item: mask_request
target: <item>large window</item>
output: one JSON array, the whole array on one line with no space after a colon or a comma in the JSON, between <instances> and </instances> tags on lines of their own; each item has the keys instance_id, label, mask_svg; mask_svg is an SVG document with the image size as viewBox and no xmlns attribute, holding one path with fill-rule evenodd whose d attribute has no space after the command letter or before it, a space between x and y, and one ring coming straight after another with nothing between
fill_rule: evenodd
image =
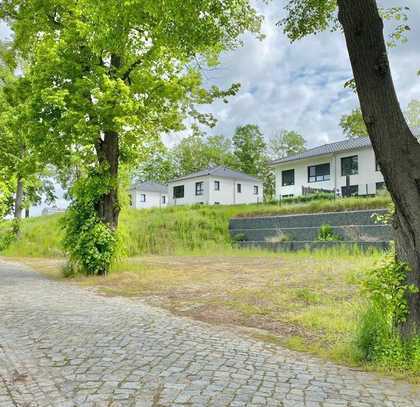
<instances>
[{"instance_id":1,"label":"large window","mask_svg":"<svg viewBox=\"0 0 420 407\"><path fill-rule=\"evenodd\" d=\"M356 155L354 156L353 156L341 158L341 175L343 176L347 176L354 175L358 174L358 156Z\"/></svg>"},{"instance_id":2,"label":"large window","mask_svg":"<svg viewBox=\"0 0 420 407\"><path fill-rule=\"evenodd\" d=\"M295 170L293 169L290 170L282 171L282 186L287 186L294 185L295 183Z\"/></svg>"},{"instance_id":3,"label":"large window","mask_svg":"<svg viewBox=\"0 0 420 407\"><path fill-rule=\"evenodd\" d=\"M215 182L214 180L214 190L216 191L220 191L220 181L216 180Z\"/></svg>"},{"instance_id":4,"label":"large window","mask_svg":"<svg viewBox=\"0 0 420 407\"><path fill-rule=\"evenodd\" d=\"M173 195L174 199L184 198L184 185L179 185L181 186L175 186L173 189Z\"/></svg>"},{"instance_id":5,"label":"large window","mask_svg":"<svg viewBox=\"0 0 420 407\"><path fill-rule=\"evenodd\" d=\"M259 193L259 188L256 184L253 188L254 192L254 195L258 195Z\"/></svg>"},{"instance_id":6,"label":"large window","mask_svg":"<svg viewBox=\"0 0 420 407\"><path fill-rule=\"evenodd\" d=\"M330 179L330 165L331 164L327 163L326 164L322 164L308 167L308 182L312 183L315 182L329 181Z\"/></svg>"},{"instance_id":7,"label":"large window","mask_svg":"<svg viewBox=\"0 0 420 407\"><path fill-rule=\"evenodd\" d=\"M359 189L358 185L351 185L349 186L343 186L342 189L342 195L343 197L356 196L358 195Z\"/></svg>"},{"instance_id":8,"label":"large window","mask_svg":"<svg viewBox=\"0 0 420 407\"><path fill-rule=\"evenodd\" d=\"M198 196L203 195L204 191L204 189L203 182L196 182L195 185L195 194Z\"/></svg>"},{"instance_id":9,"label":"large window","mask_svg":"<svg viewBox=\"0 0 420 407\"><path fill-rule=\"evenodd\" d=\"M140 194L140 202L145 203L146 201L146 195L144 194Z\"/></svg>"}]
</instances>

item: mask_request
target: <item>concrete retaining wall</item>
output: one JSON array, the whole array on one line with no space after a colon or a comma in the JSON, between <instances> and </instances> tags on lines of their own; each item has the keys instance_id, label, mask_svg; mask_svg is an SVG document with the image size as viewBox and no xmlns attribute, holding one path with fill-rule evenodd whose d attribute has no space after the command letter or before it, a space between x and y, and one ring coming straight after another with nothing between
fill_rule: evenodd
<instances>
[{"instance_id":1,"label":"concrete retaining wall","mask_svg":"<svg viewBox=\"0 0 420 407\"><path fill-rule=\"evenodd\" d=\"M362 248L373 247L382 249L388 247L392 237L392 228L388 225L376 223L374 215L383 215L387 212L384 208L379 210L370 210L327 213L290 215L244 218L233 218L230 222L230 232L233 240L242 240L237 244L243 247L257 246L277 250L298 250L303 248L320 247L351 246L357 245ZM331 225L334 233L340 240L329 242L321 242L317 241L321 225Z\"/></svg>"}]
</instances>

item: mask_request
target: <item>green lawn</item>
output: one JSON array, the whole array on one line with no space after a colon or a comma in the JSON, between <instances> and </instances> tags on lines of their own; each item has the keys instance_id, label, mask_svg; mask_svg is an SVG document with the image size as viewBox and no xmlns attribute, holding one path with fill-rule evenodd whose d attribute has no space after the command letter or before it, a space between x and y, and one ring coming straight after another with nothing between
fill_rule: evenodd
<instances>
[{"instance_id":1,"label":"green lawn","mask_svg":"<svg viewBox=\"0 0 420 407\"><path fill-rule=\"evenodd\" d=\"M320 199L304 202L284 202L280 205L273 204L223 206L184 206L159 209L133 210L124 210L121 215L120 229L126 246L126 253L128 257L149 254L160 254L210 253L230 248L231 244L228 227L229 218L240 216L250 216L277 215L297 213L308 213L364 209L374 209L387 207L390 203L389 196L379 196L372 198ZM64 255L61 245L62 232L60 228L60 220L63 215L54 215L46 217L34 218L23 221L21 237L6 250L2 254L7 256L60 257ZM7 223L0 227L0 234L7 229Z\"/></svg>"}]
</instances>

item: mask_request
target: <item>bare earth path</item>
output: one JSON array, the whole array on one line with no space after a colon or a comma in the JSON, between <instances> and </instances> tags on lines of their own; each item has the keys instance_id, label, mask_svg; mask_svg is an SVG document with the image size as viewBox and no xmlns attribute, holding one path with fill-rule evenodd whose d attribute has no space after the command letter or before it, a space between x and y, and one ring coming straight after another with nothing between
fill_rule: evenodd
<instances>
[{"instance_id":1,"label":"bare earth path","mask_svg":"<svg viewBox=\"0 0 420 407\"><path fill-rule=\"evenodd\" d=\"M0 406L155 406L324 406L420 406L420 387L337 366L280 348L271 346L237 335L232 331L173 316L164 311L150 307L141 302L120 298L106 298L84 289L48 280L24 267L0 262Z\"/></svg>"}]
</instances>

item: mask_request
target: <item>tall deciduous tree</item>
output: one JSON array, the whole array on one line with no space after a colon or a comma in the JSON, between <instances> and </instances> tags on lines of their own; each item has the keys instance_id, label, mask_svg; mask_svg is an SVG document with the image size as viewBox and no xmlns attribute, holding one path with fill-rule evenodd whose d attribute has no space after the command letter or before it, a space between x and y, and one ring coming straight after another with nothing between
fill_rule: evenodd
<instances>
[{"instance_id":1,"label":"tall deciduous tree","mask_svg":"<svg viewBox=\"0 0 420 407\"><path fill-rule=\"evenodd\" d=\"M232 166L234 159L232 154L231 141L222 135L217 135L207 136L196 127L191 135L181 140L179 144L174 147L171 152L175 166L177 176L182 176L187 174L205 169L209 167L221 165L228 166Z\"/></svg>"},{"instance_id":2,"label":"tall deciduous tree","mask_svg":"<svg viewBox=\"0 0 420 407\"><path fill-rule=\"evenodd\" d=\"M268 152L269 157L273 159L283 158L290 155L296 154L300 152L304 151L306 142L303 136L295 131L283 130L278 134L277 134L271 138L268 142L267 146Z\"/></svg>"},{"instance_id":3,"label":"tall deciduous tree","mask_svg":"<svg viewBox=\"0 0 420 407\"><path fill-rule=\"evenodd\" d=\"M267 164L266 149L266 145L263 134L257 125L248 124L237 128L232 138L233 152L237 162L237 166L239 170L250 175L263 177L265 173Z\"/></svg>"},{"instance_id":4,"label":"tall deciduous tree","mask_svg":"<svg viewBox=\"0 0 420 407\"><path fill-rule=\"evenodd\" d=\"M306 0L291 0L288 4L289 15L284 22L284 26L291 39L295 40L307 35L326 29L332 24L336 23L336 9L338 5L338 19L344 32L364 121L388 188L396 207L394 222L397 256L399 260L409 264L408 283L420 289L420 145L408 126L401 109L393 83L383 30L384 26L376 0L324 0L320 1ZM402 333L407 336L420 333L420 292L407 293L409 311L407 320L401 327Z\"/></svg>"},{"instance_id":5,"label":"tall deciduous tree","mask_svg":"<svg viewBox=\"0 0 420 407\"><path fill-rule=\"evenodd\" d=\"M2 166L3 174L8 174L9 180L13 179L15 185L14 192L14 218L18 220L22 218L23 209L28 209L31 205L40 203L42 195L46 193L50 199L54 199L52 185L45 177L47 173L45 166L29 137L30 127L30 107L31 87L30 83L25 76L15 76L16 65L7 47L3 47L3 52L0 53L0 59L3 63L0 72L0 133L1 137L0 150L0 161Z\"/></svg>"},{"instance_id":6,"label":"tall deciduous tree","mask_svg":"<svg viewBox=\"0 0 420 407\"><path fill-rule=\"evenodd\" d=\"M95 273L106 273L112 258L105 250L111 250L120 212L118 182L121 166L131 166L143 157L148 145L162 133L183 129L183 120L189 114L201 121L209 121L209 117L198 113L194 106L236 94L237 85L223 92L216 87L205 90L201 83L201 74L193 62L199 58L216 65L220 52L240 46L240 35L246 31L258 32L261 22L248 0L202 1L168 0L47 0L3 0L0 6L0 14L7 19L15 34L15 46L31 60L31 79L34 93L32 107L35 114L34 126L39 148L45 150L56 165L66 168L75 152L82 157L86 175L72 191L74 200L72 226L66 231L75 238L66 241L73 258L82 262L82 266ZM101 237L95 244L96 235ZM84 216L76 215L79 210Z\"/></svg>"}]
</instances>

